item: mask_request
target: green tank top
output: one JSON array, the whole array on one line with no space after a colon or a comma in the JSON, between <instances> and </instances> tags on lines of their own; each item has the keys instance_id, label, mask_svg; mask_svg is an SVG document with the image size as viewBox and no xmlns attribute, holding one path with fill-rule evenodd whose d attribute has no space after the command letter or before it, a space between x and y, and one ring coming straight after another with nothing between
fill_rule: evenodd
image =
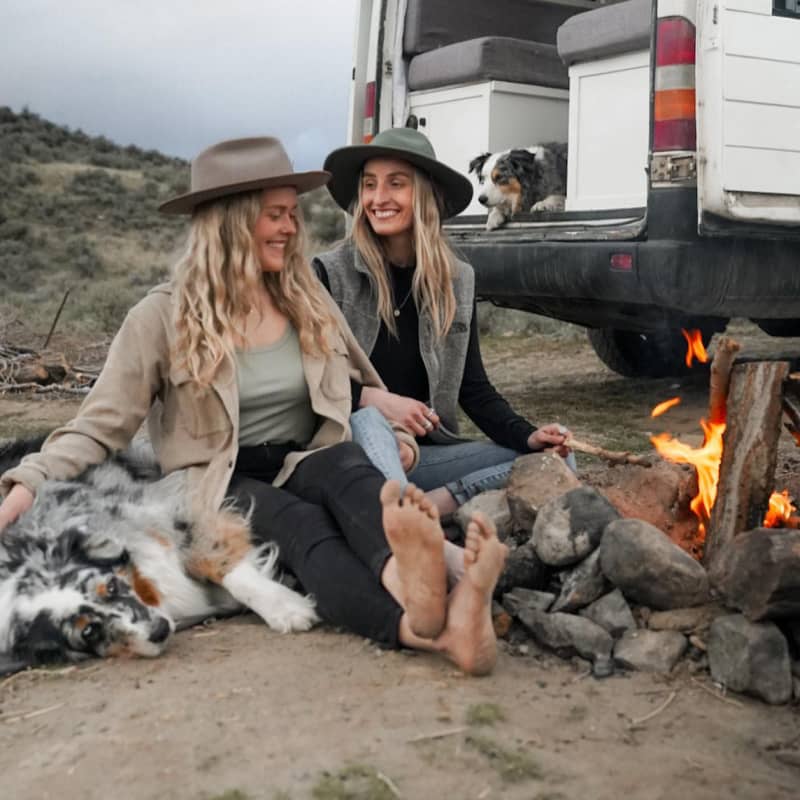
<instances>
[{"instance_id":1,"label":"green tank top","mask_svg":"<svg viewBox=\"0 0 800 800\"><path fill-rule=\"evenodd\" d=\"M236 350L240 427L239 446L253 446L267 442L274 443L296 442L302 445L309 443L316 428L316 418L312 409L302 364L302 356L297 331L288 323L286 333L272 345L245 350Z\"/></svg>"}]
</instances>

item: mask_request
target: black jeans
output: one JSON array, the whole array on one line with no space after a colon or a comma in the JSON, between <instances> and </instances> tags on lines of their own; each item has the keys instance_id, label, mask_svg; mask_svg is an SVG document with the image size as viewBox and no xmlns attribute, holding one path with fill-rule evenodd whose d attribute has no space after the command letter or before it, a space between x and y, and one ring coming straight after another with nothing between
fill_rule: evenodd
<instances>
[{"instance_id":1,"label":"black jeans","mask_svg":"<svg viewBox=\"0 0 800 800\"><path fill-rule=\"evenodd\" d=\"M243 512L252 506L251 526L257 541L272 541L279 546L279 562L296 576L305 590L315 598L318 615L326 621L390 647L399 647L398 632L403 609L380 584L380 574L391 553L383 529L379 493L385 479L369 460L359 445L346 442L319 451L305 458L281 489L253 476L254 471L234 471L227 495Z\"/></svg>"}]
</instances>

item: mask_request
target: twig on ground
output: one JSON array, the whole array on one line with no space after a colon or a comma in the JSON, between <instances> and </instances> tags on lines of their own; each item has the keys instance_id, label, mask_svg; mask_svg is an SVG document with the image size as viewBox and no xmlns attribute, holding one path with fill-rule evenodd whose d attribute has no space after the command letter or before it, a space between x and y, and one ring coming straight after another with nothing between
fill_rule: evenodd
<instances>
[{"instance_id":1,"label":"twig on ground","mask_svg":"<svg viewBox=\"0 0 800 800\"><path fill-rule=\"evenodd\" d=\"M667 699L657 708L648 714L640 718L631 719L629 725L630 728L640 725L656 716L665 710L673 701L677 695L677 691L673 690Z\"/></svg>"},{"instance_id":2,"label":"twig on ground","mask_svg":"<svg viewBox=\"0 0 800 800\"><path fill-rule=\"evenodd\" d=\"M469 729L466 727L458 727L428 734L423 734L407 740L407 743L416 743L429 740L437 739L459 734Z\"/></svg>"},{"instance_id":3,"label":"twig on ground","mask_svg":"<svg viewBox=\"0 0 800 800\"><path fill-rule=\"evenodd\" d=\"M392 782L390 778L384 774L380 772L376 772L376 776L380 781L386 785L394 796L400 798L402 796L399 790L396 785Z\"/></svg>"},{"instance_id":4,"label":"twig on ground","mask_svg":"<svg viewBox=\"0 0 800 800\"><path fill-rule=\"evenodd\" d=\"M36 710L20 715L14 717L10 717L6 719L0 720L8 724L19 722L34 718L54 711L64 706L64 703L59 703L48 707Z\"/></svg>"},{"instance_id":5,"label":"twig on ground","mask_svg":"<svg viewBox=\"0 0 800 800\"><path fill-rule=\"evenodd\" d=\"M617 464L628 463L646 467L652 467L652 462L651 457L636 455L628 451L613 451L574 439L572 436L568 436L564 443L565 446L582 453L596 456L605 460L612 464Z\"/></svg>"},{"instance_id":6,"label":"twig on ground","mask_svg":"<svg viewBox=\"0 0 800 800\"><path fill-rule=\"evenodd\" d=\"M731 698L729 698L715 691L701 682L697 678L691 677L692 682L718 700L740 708L743 707L743 704Z\"/></svg>"}]
</instances>

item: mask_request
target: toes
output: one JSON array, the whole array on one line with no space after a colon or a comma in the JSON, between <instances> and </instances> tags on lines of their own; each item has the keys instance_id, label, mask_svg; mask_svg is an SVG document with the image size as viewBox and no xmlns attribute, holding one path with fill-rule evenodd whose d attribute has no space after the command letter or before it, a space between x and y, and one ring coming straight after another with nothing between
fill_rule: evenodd
<instances>
[{"instance_id":1,"label":"toes","mask_svg":"<svg viewBox=\"0 0 800 800\"><path fill-rule=\"evenodd\" d=\"M439 511L435 504L430 500L426 494L423 494L423 496L419 503L420 510L427 514L432 520L439 520Z\"/></svg>"},{"instance_id":2,"label":"toes","mask_svg":"<svg viewBox=\"0 0 800 800\"><path fill-rule=\"evenodd\" d=\"M403 498L403 504L410 504L421 508L423 502L425 498L425 493L419 488L414 485L409 483L406 488Z\"/></svg>"},{"instance_id":3,"label":"toes","mask_svg":"<svg viewBox=\"0 0 800 800\"><path fill-rule=\"evenodd\" d=\"M474 525L476 529L477 534L486 539L496 536L496 527L486 514L480 511L475 511L472 516L470 522L470 526Z\"/></svg>"},{"instance_id":4,"label":"toes","mask_svg":"<svg viewBox=\"0 0 800 800\"><path fill-rule=\"evenodd\" d=\"M395 480L387 480L381 489L380 496L380 502L385 506L398 504L403 493L403 489L400 483Z\"/></svg>"}]
</instances>

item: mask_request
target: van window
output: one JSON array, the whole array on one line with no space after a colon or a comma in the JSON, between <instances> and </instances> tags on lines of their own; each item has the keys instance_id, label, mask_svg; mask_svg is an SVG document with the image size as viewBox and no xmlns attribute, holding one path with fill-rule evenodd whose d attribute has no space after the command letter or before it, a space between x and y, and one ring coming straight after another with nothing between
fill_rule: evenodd
<instances>
[{"instance_id":1,"label":"van window","mask_svg":"<svg viewBox=\"0 0 800 800\"><path fill-rule=\"evenodd\" d=\"M782 16L786 16L800 18L800 0L773 0L773 15Z\"/></svg>"}]
</instances>

